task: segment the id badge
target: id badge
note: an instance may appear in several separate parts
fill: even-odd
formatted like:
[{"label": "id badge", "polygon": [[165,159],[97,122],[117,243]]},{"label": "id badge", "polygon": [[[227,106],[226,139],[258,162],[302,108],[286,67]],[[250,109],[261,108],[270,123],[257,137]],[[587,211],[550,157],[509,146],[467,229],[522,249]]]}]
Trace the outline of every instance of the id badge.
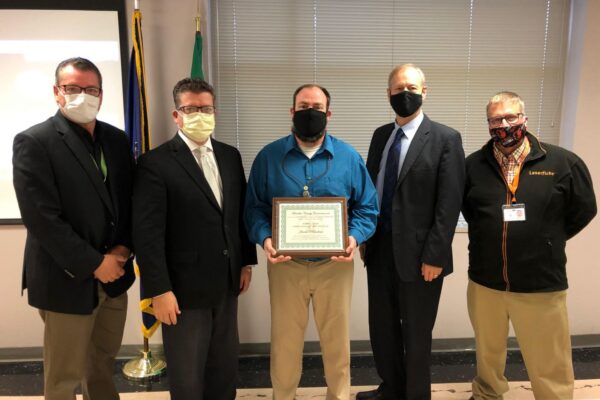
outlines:
[{"label": "id badge", "polygon": [[523,203],[514,203],[516,204],[506,205],[502,205],[503,216],[504,222],[511,222],[526,221],[525,204]]}]

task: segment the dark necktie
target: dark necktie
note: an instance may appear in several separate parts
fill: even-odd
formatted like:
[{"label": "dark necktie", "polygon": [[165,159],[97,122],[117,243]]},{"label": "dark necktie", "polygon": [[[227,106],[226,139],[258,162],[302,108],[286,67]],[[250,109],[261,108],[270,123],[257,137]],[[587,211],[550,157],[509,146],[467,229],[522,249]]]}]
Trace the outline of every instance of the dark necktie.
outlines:
[{"label": "dark necktie", "polygon": [[392,203],[396,185],[398,178],[398,168],[400,159],[401,147],[401,139],[404,133],[399,127],[392,143],[389,149],[387,157],[385,172],[380,214],[380,221],[383,233],[391,231],[392,223]]}]

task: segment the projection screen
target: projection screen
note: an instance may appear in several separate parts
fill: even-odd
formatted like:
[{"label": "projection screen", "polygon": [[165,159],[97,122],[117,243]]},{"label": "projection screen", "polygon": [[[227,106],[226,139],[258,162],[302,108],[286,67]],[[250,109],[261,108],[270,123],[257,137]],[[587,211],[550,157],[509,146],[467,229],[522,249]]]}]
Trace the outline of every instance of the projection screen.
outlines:
[{"label": "projection screen", "polygon": [[54,76],[56,65],[62,60],[76,56],[88,58],[98,66],[103,76],[103,103],[97,118],[123,129],[124,123],[122,62],[124,47],[120,35],[119,14],[117,10],[56,10],[24,9],[0,9],[0,74],[2,85],[0,92],[0,117],[2,133],[0,137],[0,224],[20,223],[20,215],[12,183],[12,142],[16,134],[52,116],[58,110],[53,95]]}]

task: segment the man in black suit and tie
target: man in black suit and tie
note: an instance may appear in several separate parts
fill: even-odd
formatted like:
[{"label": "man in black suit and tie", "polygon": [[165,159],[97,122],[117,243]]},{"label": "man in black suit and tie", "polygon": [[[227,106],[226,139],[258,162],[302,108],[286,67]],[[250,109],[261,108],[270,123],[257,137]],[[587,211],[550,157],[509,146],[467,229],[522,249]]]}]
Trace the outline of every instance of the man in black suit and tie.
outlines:
[{"label": "man in black suit and tie", "polygon": [[54,95],[60,110],[52,117],[15,136],[13,151],[14,185],[23,222],[27,229],[22,288],[27,288],[29,305],[38,308],[44,323],[44,399],[53,400],[75,399],[75,390],[81,384],[85,400],[119,399],[113,380],[114,359],[121,345],[127,309],[127,290],[132,284],[134,277],[130,256],[131,243],[130,230],[131,191],[133,163],[127,138],[123,131],[95,119],[102,102],[102,78],[99,70],[91,61],[81,58],[71,58],[60,63],[56,69]]},{"label": "man in black suit and tie", "polygon": [[256,247],[248,241],[242,219],[246,188],[245,176],[239,150],[210,138],[215,126],[214,89],[203,80],[186,78],[176,84],[173,91],[175,106],[172,116],[179,129],[173,139],[144,155],[139,160],[134,187],[134,240],[137,258],[146,295],[151,296],[156,317],[162,322],[163,342],[169,370],[171,400],[197,399],[216,400],[231,400],[235,399],[238,360],[237,297],[249,288],[252,272],[251,265],[256,264]]},{"label": "man in black suit and tie", "polygon": [[381,210],[376,233],[361,249],[368,277],[370,337],[377,370],[383,382],[376,390],[358,393],[357,399],[416,400],[430,400],[430,359],[432,334],[444,277],[453,271],[451,245],[461,205],[465,176],[464,154],[459,133],[448,127],[430,120],[422,111],[422,102],[428,93],[423,72],[416,65],[406,64],[395,67],[389,76],[387,90],[390,103],[396,114],[395,122],[380,127],[374,132],[368,153],[367,168],[377,188]]}]

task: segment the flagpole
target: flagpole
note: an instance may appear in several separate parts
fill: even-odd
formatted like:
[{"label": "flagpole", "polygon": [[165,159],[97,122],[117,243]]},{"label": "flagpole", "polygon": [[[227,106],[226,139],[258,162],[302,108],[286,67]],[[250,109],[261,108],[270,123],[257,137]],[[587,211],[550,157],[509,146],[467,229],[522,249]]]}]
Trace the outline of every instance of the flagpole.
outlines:
[{"label": "flagpole", "polygon": [[192,56],[192,64],[191,68],[190,77],[196,79],[204,79],[204,75],[202,65],[202,44],[201,25],[200,2],[201,1],[197,0],[197,14],[195,18],[196,26],[195,38],[194,43],[194,48]]},{"label": "flagpole", "polygon": [[[141,13],[139,9],[139,0],[135,0],[131,26],[132,34],[133,48],[130,63],[130,72],[128,85],[126,125],[126,130],[133,148],[135,157],[148,150],[150,141],[149,130],[147,122],[147,107],[145,87],[145,74],[143,58],[143,50],[141,26]],[[157,326],[156,319],[153,328],[147,328],[143,316],[142,322],[144,341],[140,356],[129,361],[123,366],[122,371],[126,379],[137,381],[155,381],[166,371],[166,362],[158,356],[153,356],[150,350],[148,337],[152,335]],[[150,303],[142,308],[142,313],[148,314],[146,308],[150,308]],[[143,295],[143,289],[140,284],[140,294]],[[141,304],[149,300],[142,298]],[[132,117],[133,113],[138,117]]]},{"label": "flagpole", "polygon": [[201,32],[201,27],[200,8],[200,0],[197,0],[197,14],[195,18],[196,24],[196,32]]}]

